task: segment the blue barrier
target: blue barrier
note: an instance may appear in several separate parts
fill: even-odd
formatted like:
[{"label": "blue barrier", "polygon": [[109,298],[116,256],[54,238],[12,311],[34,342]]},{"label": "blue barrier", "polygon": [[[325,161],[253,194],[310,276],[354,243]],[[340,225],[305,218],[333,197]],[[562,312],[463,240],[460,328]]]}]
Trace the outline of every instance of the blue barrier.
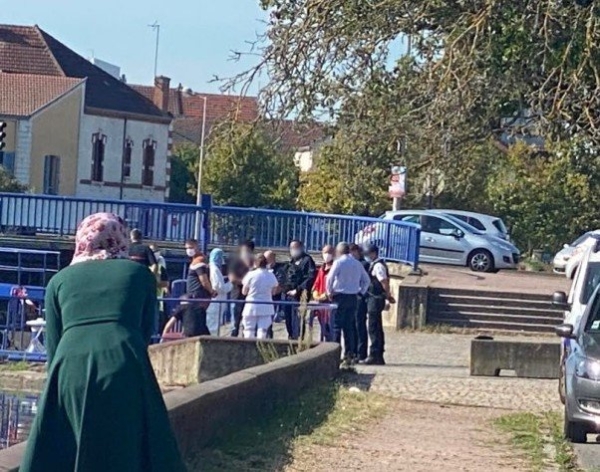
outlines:
[{"label": "blue barrier", "polygon": [[205,249],[208,245],[229,246],[236,245],[247,239],[253,239],[257,246],[274,249],[287,248],[292,239],[302,240],[309,251],[319,251],[325,244],[334,244],[340,241],[355,242],[359,244],[376,243],[382,250],[382,257],[388,260],[405,263],[417,268],[419,261],[419,248],[420,230],[418,225],[406,222],[365,217],[246,208],[212,206],[206,202],[201,206],[179,204],[130,201],[96,200],[72,197],[0,193],[0,230],[5,233],[26,234],[49,234],[63,236],[74,236],[79,221],[91,213],[104,211],[117,213],[125,219],[130,227],[139,228],[148,240],[163,242],[182,242],[194,234],[197,214],[201,219],[201,243]]}]

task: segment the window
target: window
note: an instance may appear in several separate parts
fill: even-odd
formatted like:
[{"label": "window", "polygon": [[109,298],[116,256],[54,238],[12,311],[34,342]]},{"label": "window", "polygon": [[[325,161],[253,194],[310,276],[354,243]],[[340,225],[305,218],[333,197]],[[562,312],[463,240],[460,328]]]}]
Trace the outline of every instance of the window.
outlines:
[{"label": "window", "polygon": [[427,216],[422,216],[422,228],[423,232],[436,234],[447,235],[451,235],[456,232],[457,229],[456,226],[449,222],[437,217]]},{"label": "window", "polygon": [[125,143],[123,155],[123,159],[122,170],[124,180],[128,180],[131,176],[131,168],[132,158],[133,142],[131,139],[127,139]]},{"label": "window", "polygon": [[46,155],[44,162],[44,170],[43,193],[50,195],[58,195],[59,191],[59,187],[60,159],[58,156],[50,155]]},{"label": "window", "polygon": [[468,222],[468,217],[463,215],[450,213],[450,215],[457,219],[458,219],[464,222]]},{"label": "window", "polygon": [[486,229],[484,225],[478,219],[471,217],[470,217],[467,222],[472,226],[478,230],[482,231],[486,231]]},{"label": "window", "polygon": [[15,152],[8,152],[0,151],[0,165],[4,167],[11,175],[14,175],[15,165]]},{"label": "window", "polygon": [[595,289],[600,283],[600,262],[589,262],[583,283],[584,284],[581,291],[580,302],[583,304],[587,304]]},{"label": "window", "polygon": [[148,187],[153,186],[154,182],[154,169],[155,159],[156,145],[157,145],[156,141],[150,139],[146,139],[143,144],[143,160],[142,181],[142,185]]},{"label": "window", "polygon": [[103,174],[104,166],[103,166],[105,154],[105,149],[107,136],[99,133],[95,133],[92,137],[92,171],[91,180],[94,182],[103,182]]},{"label": "window", "polygon": [[394,215],[394,220],[398,220],[413,223],[420,224],[420,217],[417,215],[396,215],[395,217]]},{"label": "window", "polygon": [[492,223],[500,233],[504,234],[508,234],[508,231],[503,221],[499,219],[497,219],[492,221]]}]

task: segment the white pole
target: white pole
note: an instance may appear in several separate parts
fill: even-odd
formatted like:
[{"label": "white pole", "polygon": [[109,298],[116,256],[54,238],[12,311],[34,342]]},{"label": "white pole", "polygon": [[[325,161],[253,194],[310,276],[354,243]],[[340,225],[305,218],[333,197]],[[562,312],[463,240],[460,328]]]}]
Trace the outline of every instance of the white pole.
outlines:
[{"label": "white pole", "polygon": [[160,33],[160,26],[156,20],[155,23],[151,25],[149,25],[156,33],[155,57],[154,64],[154,80],[157,76],[158,60],[159,49]]},{"label": "white pole", "polygon": [[[203,112],[201,136],[200,151],[198,170],[197,179],[197,193],[196,204],[198,207],[201,205],[202,193],[202,173],[204,157],[205,140],[206,120],[207,97],[204,96]],[[197,210],[196,214],[196,218],[195,231],[194,238],[198,241],[200,240],[201,224],[201,212]]]}]

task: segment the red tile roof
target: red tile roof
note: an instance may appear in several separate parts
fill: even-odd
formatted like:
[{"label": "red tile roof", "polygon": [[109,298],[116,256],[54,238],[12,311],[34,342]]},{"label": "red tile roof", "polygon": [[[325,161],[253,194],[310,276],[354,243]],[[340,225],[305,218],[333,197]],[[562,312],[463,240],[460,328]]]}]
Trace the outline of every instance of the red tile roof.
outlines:
[{"label": "red tile roof", "polygon": [[24,117],[30,116],[38,110],[66,93],[85,81],[85,79],[78,79],[40,75],[0,73],[0,115],[6,115]]},{"label": "red tile roof", "polygon": [[[202,119],[204,104],[204,97],[206,97],[207,121],[217,121],[232,116],[241,121],[253,121],[259,116],[257,97],[242,97],[233,95],[211,94],[193,92],[179,88],[171,88],[169,99],[169,112],[175,117],[195,118]],[[150,100],[153,100],[154,92],[154,86],[138,85],[132,85],[130,86]]]},{"label": "red tile roof", "polygon": [[85,103],[87,107],[115,112],[119,112],[145,116],[169,121],[170,117],[158,108],[149,100],[122,82],[94,65],[36,26],[31,27],[23,26],[0,25],[0,71],[4,72],[87,79]]}]

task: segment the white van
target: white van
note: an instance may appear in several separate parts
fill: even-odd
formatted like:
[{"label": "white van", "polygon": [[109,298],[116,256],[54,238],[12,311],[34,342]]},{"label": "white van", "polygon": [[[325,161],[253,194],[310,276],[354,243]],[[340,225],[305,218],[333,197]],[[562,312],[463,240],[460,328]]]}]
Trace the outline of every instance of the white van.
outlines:
[{"label": "white van", "polygon": [[[589,301],[597,286],[600,285],[600,241],[592,247],[589,247],[584,254],[577,270],[568,296],[563,292],[556,292],[553,296],[553,303],[554,305],[565,309],[564,323],[572,325],[576,329],[585,311]],[[562,344],[561,355],[561,373],[559,385],[559,393],[564,404],[564,389],[563,362],[565,357],[564,350],[569,348],[570,344],[568,339]]]}]

